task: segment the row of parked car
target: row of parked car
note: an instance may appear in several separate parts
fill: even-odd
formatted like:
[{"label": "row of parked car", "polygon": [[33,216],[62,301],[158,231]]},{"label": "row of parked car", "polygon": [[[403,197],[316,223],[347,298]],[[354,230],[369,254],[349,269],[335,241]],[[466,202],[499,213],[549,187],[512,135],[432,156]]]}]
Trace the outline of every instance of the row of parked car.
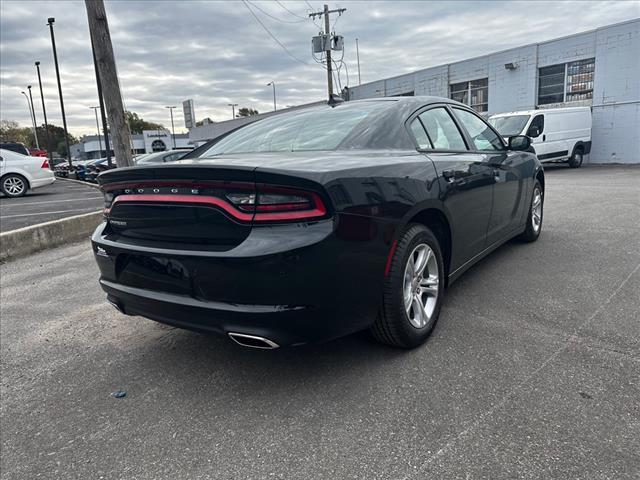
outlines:
[{"label": "row of parked car", "polygon": [[[56,158],[52,168],[47,157],[47,152],[43,150],[31,151],[24,144],[16,142],[0,142],[0,192],[7,197],[17,197],[25,195],[29,190],[45,186],[54,182],[56,176],[65,178],[69,176],[70,165],[64,158]],[[72,167],[77,179],[95,183],[98,175],[102,172],[116,167],[116,161],[113,157],[110,167],[106,158],[72,162]],[[136,165],[173,162],[180,159],[190,152],[190,149],[178,149],[139,155],[133,158]]]},{"label": "row of parked car", "polygon": [[[98,175],[102,172],[116,167],[116,159],[112,158],[111,166],[106,158],[102,158],[82,161],[76,161],[72,162],[73,168],[77,179],[89,182],[95,183]],[[139,155],[134,157],[134,163],[137,165],[157,163],[166,163],[175,161],[180,159],[189,153],[190,149],[178,149]],[[54,170],[56,175],[65,178],[69,176],[69,164],[66,162],[56,165]]]}]

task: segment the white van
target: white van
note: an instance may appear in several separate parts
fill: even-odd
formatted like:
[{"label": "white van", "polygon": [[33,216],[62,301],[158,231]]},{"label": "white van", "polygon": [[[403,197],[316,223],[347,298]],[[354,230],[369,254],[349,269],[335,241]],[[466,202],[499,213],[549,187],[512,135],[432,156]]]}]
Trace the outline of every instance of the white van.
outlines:
[{"label": "white van", "polygon": [[589,153],[591,149],[591,130],[592,120],[590,107],[572,107],[566,108],[544,109],[505,113],[493,115],[489,118],[489,123],[505,138],[517,135],[528,135],[532,140],[532,146],[541,162],[568,162],[571,167],[576,168],[581,167],[583,156]]}]

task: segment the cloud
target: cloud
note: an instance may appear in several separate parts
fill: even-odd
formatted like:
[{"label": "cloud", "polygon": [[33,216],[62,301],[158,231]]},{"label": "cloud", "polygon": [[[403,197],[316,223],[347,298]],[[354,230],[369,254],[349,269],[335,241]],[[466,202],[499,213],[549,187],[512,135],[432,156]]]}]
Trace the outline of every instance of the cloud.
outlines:
[{"label": "cloud", "polygon": [[[317,101],[326,95],[326,71],[311,59],[310,39],[322,25],[306,19],[310,5],[302,1],[271,2],[251,0],[247,7],[243,2],[169,1],[146,1],[107,2],[108,17],[125,105],[146,119],[169,125],[167,105],[180,105],[183,100],[193,97],[197,118],[230,119],[229,102],[266,111],[272,109],[272,89],[265,84],[275,79],[279,106]],[[542,41],[637,17],[638,2],[537,2],[533,9],[530,2],[375,2],[353,1],[334,4],[348,9],[341,17],[332,17],[335,31],[345,37],[345,60],[350,85],[358,84],[354,38],[359,37],[362,80],[369,81],[529,43]],[[95,121],[90,107],[98,104],[85,7],[83,1],[47,2],[3,0],[0,5],[0,117],[29,125],[29,117],[24,97],[19,93],[29,84],[38,87],[34,60],[40,60],[48,116],[51,122],[62,125],[49,33],[46,18],[56,17],[55,30],[68,125],[73,134],[94,134]],[[297,62],[277,44],[251,14],[249,8],[294,57],[304,62]],[[36,114],[42,123],[39,93],[36,87]],[[176,110],[176,125],[182,126],[182,114]],[[340,81],[346,85],[346,72],[343,68]],[[309,1],[314,8],[321,9],[321,2]]]}]

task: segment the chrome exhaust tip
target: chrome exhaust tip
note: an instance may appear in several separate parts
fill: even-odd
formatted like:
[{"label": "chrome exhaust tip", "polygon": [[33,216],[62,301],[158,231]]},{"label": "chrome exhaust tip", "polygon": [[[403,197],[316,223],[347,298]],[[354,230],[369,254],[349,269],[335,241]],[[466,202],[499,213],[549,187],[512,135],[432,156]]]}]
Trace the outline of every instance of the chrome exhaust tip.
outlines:
[{"label": "chrome exhaust tip", "polygon": [[263,337],[233,332],[229,332],[228,335],[230,338],[238,344],[245,347],[261,349],[275,349],[279,348],[279,345],[271,340],[267,339]]}]

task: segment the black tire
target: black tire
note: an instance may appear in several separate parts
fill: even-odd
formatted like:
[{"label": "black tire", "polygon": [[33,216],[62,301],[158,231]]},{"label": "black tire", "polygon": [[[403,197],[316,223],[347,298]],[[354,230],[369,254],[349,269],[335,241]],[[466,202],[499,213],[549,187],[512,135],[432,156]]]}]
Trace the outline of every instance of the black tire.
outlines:
[{"label": "black tire", "polygon": [[[526,226],[524,231],[518,238],[525,242],[534,242],[539,238],[542,228],[544,209],[544,191],[541,186],[540,182],[536,179],[533,186],[529,210],[528,210]],[[534,204],[536,200],[536,191],[540,192],[539,226],[536,228],[534,216],[533,214]]]},{"label": "black tire", "polygon": [[[413,348],[424,343],[431,333],[438,319],[444,293],[445,276],[442,252],[438,240],[429,228],[419,224],[410,224],[399,239],[392,259],[388,275],[385,281],[383,297],[383,307],[371,329],[372,334],[376,340],[389,345],[402,348]],[[412,320],[406,310],[404,304],[405,269],[412,254],[416,248],[425,248],[421,245],[428,246],[435,259],[437,267],[437,294],[431,294],[431,298],[436,300],[433,311],[426,324],[419,328],[411,324]],[[427,266],[425,270],[433,270]]]},{"label": "black tire", "polygon": [[3,176],[0,182],[0,189],[5,196],[12,198],[23,196],[28,192],[29,186],[28,182],[24,176],[17,174],[8,174]]},{"label": "black tire", "polygon": [[573,153],[568,162],[569,166],[572,168],[579,168],[582,164],[583,160],[583,156],[584,156],[582,148],[578,147],[576,148],[575,148]]}]

